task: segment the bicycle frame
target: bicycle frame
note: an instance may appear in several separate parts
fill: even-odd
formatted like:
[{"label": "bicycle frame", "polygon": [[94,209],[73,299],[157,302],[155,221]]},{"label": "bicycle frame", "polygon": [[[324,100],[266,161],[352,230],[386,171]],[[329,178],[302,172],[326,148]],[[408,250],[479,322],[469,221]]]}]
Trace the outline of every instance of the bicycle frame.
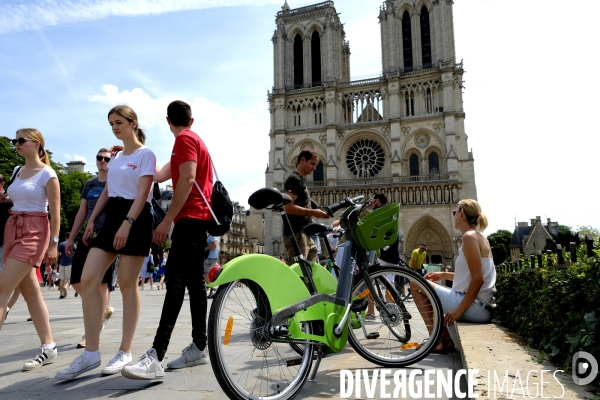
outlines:
[{"label": "bicycle frame", "polygon": [[[375,302],[387,317],[392,317],[373,285],[368,274],[369,261],[366,252],[353,236],[353,226],[346,226],[346,247],[340,269],[340,276],[337,282],[327,270],[318,264],[309,262],[302,256],[297,257],[298,264],[294,264],[291,268],[276,258],[264,255],[244,255],[225,264],[218,279],[206,286],[211,287],[223,285],[236,281],[252,281],[263,290],[268,300],[268,304],[261,304],[257,290],[253,290],[260,312],[270,321],[264,333],[273,341],[295,343],[303,343],[307,340],[324,344],[333,352],[339,352],[346,346],[348,338],[348,322],[351,310],[352,298],[352,288],[354,279],[352,259],[356,261],[363,278]],[[357,219],[359,208],[355,204],[344,212],[341,220],[346,220],[356,213],[353,218]],[[306,323],[312,323],[311,334],[303,332],[302,325]],[[280,209],[284,222],[289,224],[286,213]],[[301,254],[298,245],[293,239],[293,244],[297,254]],[[327,242],[330,255],[331,250]],[[268,309],[266,314],[263,308]]]}]

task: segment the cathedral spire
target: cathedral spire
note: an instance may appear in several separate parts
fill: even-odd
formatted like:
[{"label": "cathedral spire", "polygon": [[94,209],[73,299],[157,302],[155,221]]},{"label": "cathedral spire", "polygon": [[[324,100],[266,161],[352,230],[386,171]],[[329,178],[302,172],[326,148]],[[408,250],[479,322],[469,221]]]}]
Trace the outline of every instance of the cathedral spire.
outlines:
[{"label": "cathedral spire", "polygon": [[285,2],[283,6],[282,7],[282,11],[286,11],[286,12],[290,10],[290,8],[287,2],[287,0],[285,0]]}]

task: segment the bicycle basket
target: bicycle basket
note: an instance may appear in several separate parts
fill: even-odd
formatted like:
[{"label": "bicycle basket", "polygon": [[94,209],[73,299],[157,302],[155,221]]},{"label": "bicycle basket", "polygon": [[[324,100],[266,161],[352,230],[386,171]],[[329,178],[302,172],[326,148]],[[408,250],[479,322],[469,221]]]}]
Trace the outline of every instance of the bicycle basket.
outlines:
[{"label": "bicycle basket", "polygon": [[362,247],[368,250],[377,250],[393,244],[398,239],[398,222],[400,207],[400,203],[392,203],[378,209],[370,213],[360,220],[356,227],[356,235]]}]

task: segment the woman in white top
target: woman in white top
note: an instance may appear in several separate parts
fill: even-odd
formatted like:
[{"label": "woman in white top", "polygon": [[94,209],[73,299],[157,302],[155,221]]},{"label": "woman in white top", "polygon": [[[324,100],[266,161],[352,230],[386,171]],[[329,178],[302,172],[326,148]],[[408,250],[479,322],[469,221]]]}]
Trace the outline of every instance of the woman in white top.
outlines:
[{"label": "woman in white top", "polygon": [[430,281],[436,281],[445,279],[453,281],[453,288],[448,288],[430,282],[436,291],[442,304],[444,315],[444,329],[441,341],[436,350],[441,351],[453,349],[453,344],[446,327],[452,325],[455,321],[480,322],[487,322],[491,320],[492,315],[489,309],[492,302],[493,292],[496,279],[496,273],[491,248],[486,238],[482,233],[488,225],[487,217],[481,212],[481,207],[477,201],[470,199],[460,201],[453,213],[455,228],[463,234],[462,245],[459,249],[459,255],[455,264],[455,272],[430,272],[424,278]]},{"label": "woman in white top", "polygon": [[[72,380],[82,373],[98,367],[101,362],[99,348],[100,322],[104,310],[101,296],[97,289],[101,282],[106,271],[119,254],[119,283],[123,301],[123,328],[121,345],[118,352],[102,371],[103,375],[115,374],[132,361],[131,348],[140,312],[140,299],[137,287],[138,277],[152,240],[153,232],[152,217],[150,209],[152,183],[155,178],[156,158],[153,152],[145,146],[145,134],[138,126],[138,117],[129,106],[116,106],[108,112],[108,119],[115,137],[123,141],[123,150],[114,155],[108,165],[108,174],[105,188],[97,202],[84,233],[84,242],[89,243],[90,250],[84,266],[81,279],[82,297],[86,342],[86,348],[83,354],[76,358],[69,367],[55,374],[58,380]],[[95,221],[103,212],[105,213],[104,222],[96,237],[93,237]]]},{"label": "woman in white top", "polygon": [[[17,167],[13,173],[17,175],[5,194],[0,194],[0,202],[7,202],[12,205],[9,218],[6,224],[4,234],[4,268],[0,274],[0,329],[5,319],[8,301],[17,287],[26,301],[33,323],[41,342],[41,346],[37,355],[23,366],[23,370],[32,370],[52,362],[57,355],[56,344],[54,343],[50,327],[48,311],[40,290],[36,270],[44,259],[49,266],[55,263],[57,258],[58,237],[60,228],[60,192],[59,183],[55,172],[49,165],[49,159],[44,147],[44,138],[38,130],[30,128],[18,130],[13,142],[19,155],[25,159],[25,166]],[[50,222],[48,218],[48,207],[50,211]]]}]

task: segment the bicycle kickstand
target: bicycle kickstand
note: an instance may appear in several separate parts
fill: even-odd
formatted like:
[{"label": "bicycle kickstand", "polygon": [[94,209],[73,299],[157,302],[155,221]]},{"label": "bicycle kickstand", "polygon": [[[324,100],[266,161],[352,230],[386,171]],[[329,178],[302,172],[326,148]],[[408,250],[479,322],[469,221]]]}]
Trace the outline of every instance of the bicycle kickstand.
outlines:
[{"label": "bicycle kickstand", "polygon": [[318,345],[317,351],[317,360],[313,368],[312,374],[311,375],[309,379],[309,382],[316,382],[316,375],[318,371],[323,355],[322,345]]}]

